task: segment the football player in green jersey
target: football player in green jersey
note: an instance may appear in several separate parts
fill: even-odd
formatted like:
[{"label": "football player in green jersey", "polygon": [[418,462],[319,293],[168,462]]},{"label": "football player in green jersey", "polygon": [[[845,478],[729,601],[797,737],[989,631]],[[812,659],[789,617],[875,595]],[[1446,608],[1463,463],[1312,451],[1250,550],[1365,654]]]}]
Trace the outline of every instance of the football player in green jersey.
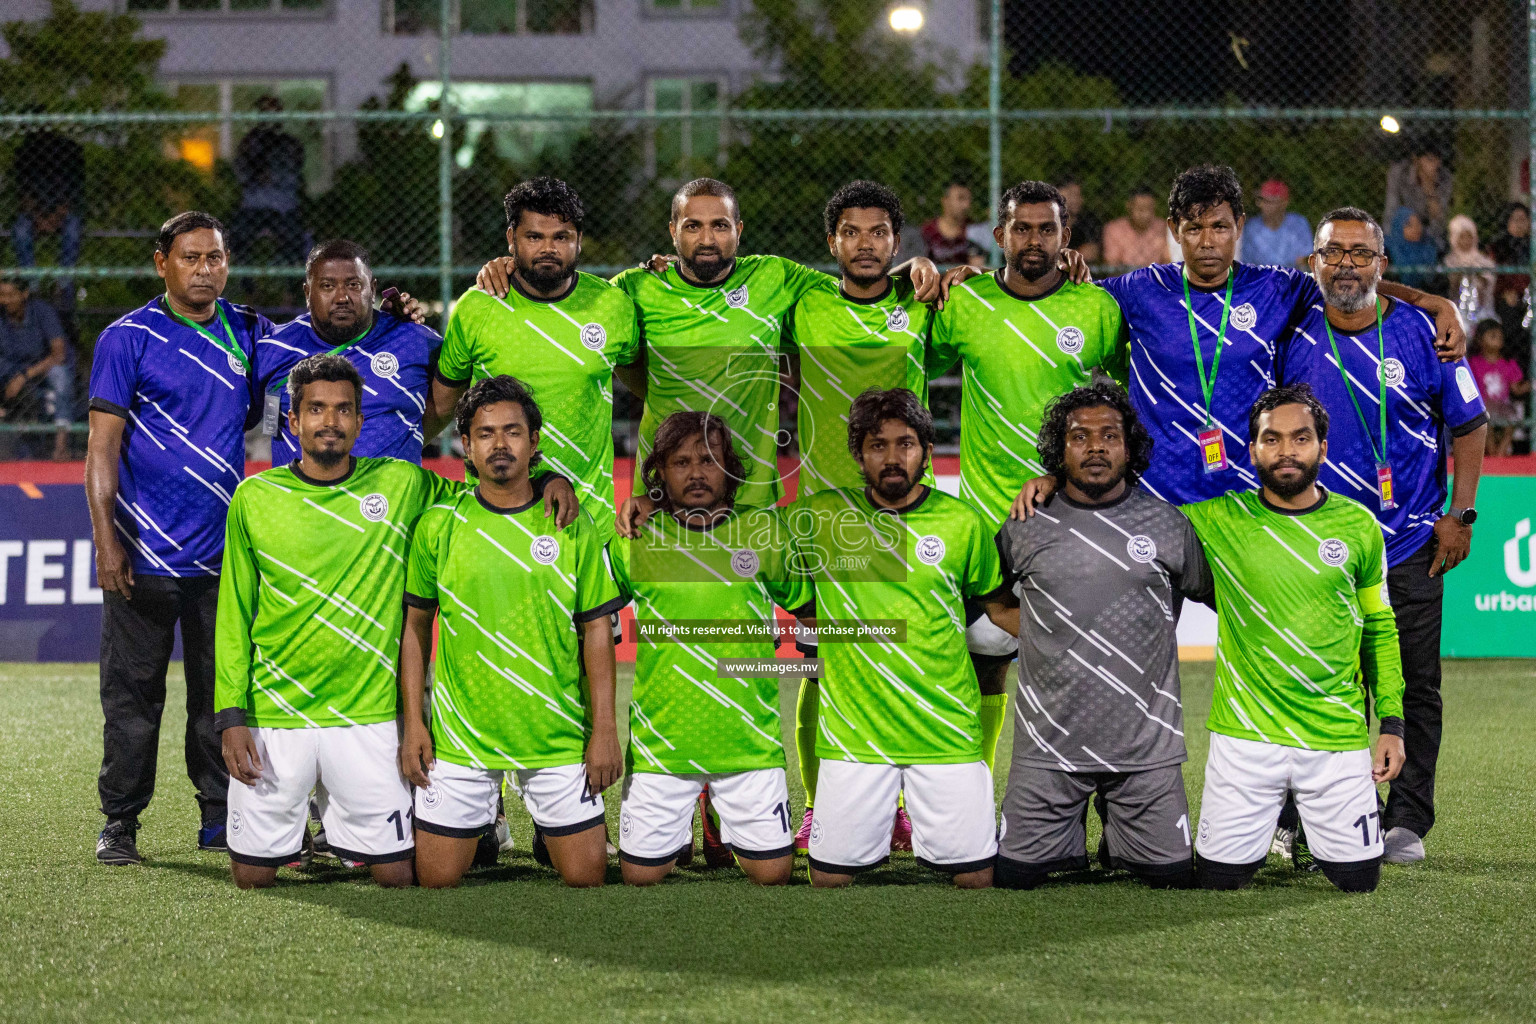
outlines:
[{"label": "football player in green jersey", "polygon": [[[1374,514],[1350,498],[1327,492],[1315,482],[1327,452],[1328,414],[1305,383],[1267,390],[1251,408],[1249,453],[1262,485],[1258,492],[1234,492],[1184,507],[1213,569],[1218,615],[1215,691],[1207,724],[1212,733],[1197,837],[1198,879],[1204,888],[1227,889],[1244,887],[1264,861],[1281,807],[1293,795],[1316,862],[1326,876],[1345,892],[1373,891],[1379,880],[1383,846],[1376,784],[1397,777],[1404,761],[1403,679],[1395,620],[1388,600],[1384,538]],[[1366,717],[1372,709],[1381,725],[1373,764]]]},{"label": "football player in green jersey", "polygon": [[[1065,200],[1052,184],[1027,180],[1008,189],[1001,198],[994,235],[1006,259],[1003,269],[971,278],[952,271],[945,307],[934,317],[932,366],[946,370],[958,363],[963,381],[960,452],[960,496],[974,505],[994,534],[1008,515],[1010,504],[1025,480],[1042,473],[1036,444],[1047,403],[1100,375],[1126,383],[1128,339],[1118,305],[1097,285],[1076,283],[1062,265],[1061,253],[1071,240],[1065,221]],[[984,750],[990,765],[1006,715],[1008,666],[1017,656],[1018,642],[984,615],[973,622],[966,636],[983,697]]]},{"label": "football player in green jersey", "polygon": [[[619,778],[621,763],[615,723],[615,662],[609,619],[623,604],[610,572],[603,537],[586,514],[557,535],[546,529],[529,469],[539,462],[542,421],[538,406],[522,382],[503,374],[475,382],[456,408],[461,442],[477,474],[477,485],[427,510],[411,547],[405,591],[406,621],[401,643],[400,678],[404,723],[400,768],[416,787],[417,875],[423,887],[455,886],[472,863],[478,838],[495,819],[503,776],[513,771],[555,869],[571,887],[602,886],[608,864],[601,792]],[[432,646],[432,624],[440,612],[442,631],[429,730],[423,714],[424,677]]]},{"label": "football player in green jersey", "polygon": [[[780,676],[734,677],[721,673],[723,658],[774,659],[774,605],[797,609],[810,599],[809,584],[788,574],[786,532],[778,509],[737,510],[733,503],[740,466],[726,423],[710,413],[680,410],[663,422],[642,468],[642,480],[662,494],[661,514],[647,521],[640,538],[613,542],[613,565],[622,596],[635,602],[639,643],[630,716],[630,743],[620,829],[620,854],[625,882],[643,886],[661,881],[691,843],[694,806],[706,791],[718,815],[721,838],[749,878],[760,884],[787,884],[793,869],[791,818],[778,704]],[[678,629],[691,624],[728,631],[716,637],[646,636],[647,629]],[[766,630],[758,636],[741,636],[738,631],[752,626]]]},{"label": "football player in green jersey", "polygon": [[471,381],[499,374],[513,374],[531,388],[546,419],[541,443],[544,462],[573,483],[582,508],[610,536],[613,523],[612,379],[617,376],[636,393],[643,394],[643,373],[635,364],[639,356],[638,327],[633,303],[623,292],[599,278],[577,271],[585,215],[580,197],[563,181],[543,176],[518,184],[504,197],[509,252],[508,285],[496,297],[473,287],[457,301],[449,320],[430,393],[425,431],[432,438],[452,419],[455,406]]},{"label": "football player in green jersey", "polygon": [[321,792],[321,817],[333,851],[346,862],[368,865],[378,884],[403,887],[413,882],[410,790],[399,770],[395,678],[408,547],[422,511],[462,487],[403,460],[350,456],[361,425],[362,378],[343,356],[325,353],[302,360],[289,375],[289,427],[301,442],[301,460],[247,478],[235,490],[228,517],[216,636],[216,726],[221,730],[224,759],[231,775],[228,837],[233,878],[242,889],[274,885],[278,867],[298,862],[311,790]]},{"label": "football player in green jersey", "polygon": [[[1003,582],[992,532],[972,506],[920,482],[933,449],[933,419],[911,390],[901,388],[863,393],[850,409],[849,446],[863,467],[864,488],[822,490],[791,511],[797,565],[813,577],[822,677],[817,752],[822,762],[810,840],[811,881],[816,886],[841,886],[886,859],[898,793],[904,793],[919,862],[951,874],[961,888],[990,887],[997,844],[993,781],[983,758],[979,693],[971,661],[964,656],[966,620],[972,607],[1001,606]],[[834,644],[832,637],[852,629],[871,631]]]}]

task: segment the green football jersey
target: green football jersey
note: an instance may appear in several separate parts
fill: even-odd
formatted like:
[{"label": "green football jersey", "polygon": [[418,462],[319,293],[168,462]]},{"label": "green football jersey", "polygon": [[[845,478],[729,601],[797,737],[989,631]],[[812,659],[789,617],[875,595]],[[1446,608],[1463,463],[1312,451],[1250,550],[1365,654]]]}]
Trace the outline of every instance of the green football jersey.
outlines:
[{"label": "green football jersey", "polygon": [[301,474],[298,463],[268,470],[240,482],[229,508],[216,631],[216,710],[243,710],[247,725],[272,728],[337,726],[391,721],[396,716],[396,675],[408,552],[423,510],[464,487],[410,463],[390,458],[356,458],[350,474],[334,482],[317,482]]},{"label": "green football jersey", "polygon": [[[817,652],[823,663],[816,749],[818,757],[869,763],[965,763],[982,759],[978,683],[966,646],[967,600],[988,596],[1003,585],[994,537],[975,508],[930,486],[919,501],[899,512],[874,507],[863,490],[825,489],[789,509],[797,567],[813,576],[818,632]],[[841,628],[877,619],[904,629],[904,635],[853,642],[831,635],[829,619]]]},{"label": "green football jersey", "polygon": [[513,376],[531,387],[544,421],[539,445],[548,467],[571,481],[582,507],[607,536],[613,536],[614,510],[612,416],[614,367],[635,362],[639,354],[638,327],[634,305],[623,292],[598,277],[578,272],[572,290],[554,301],[529,297],[514,284],[505,300],[473,288],[465,293],[453,308],[440,352],[437,373],[446,383],[458,385],[503,373]]},{"label": "green football jersey", "polygon": [[791,578],[786,561],[790,543],[780,509],[754,509],[707,526],[702,513],[688,526],[661,512],[649,519],[643,536],[632,541],[617,538],[611,546],[613,568],[623,597],[635,603],[636,622],[640,630],[715,625],[723,628],[719,639],[649,639],[643,631],[637,647],[627,764],[630,771],[678,774],[732,772],[784,767],[778,678],[720,678],[716,672],[721,658],[773,659],[777,643],[771,638],[739,637],[728,632],[748,625],[775,628],[775,603],[795,611],[810,601],[810,585],[802,578]]},{"label": "green football jersey", "polygon": [[[847,297],[836,278],[825,275],[790,311],[787,337],[791,348],[799,353],[798,440],[801,459],[797,498],[831,487],[863,487],[862,471],[848,451],[848,413],[853,400],[868,387],[911,389],[926,406],[931,308],[917,300],[908,278],[894,278],[884,295],[872,301]],[[931,469],[924,479],[933,484]]]},{"label": "green football jersey", "polygon": [[431,721],[436,756],[453,764],[492,769],[534,769],[582,762],[587,734],[578,647],[583,624],[623,607],[607,561],[605,543],[594,522],[584,512],[565,529],[555,534],[538,498],[526,505],[508,509],[488,505],[476,491],[465,491],[425,512],[411,546],[405,601],[415,607],[439,609],[441,646],[436,663]]},{"label": "green football jersey", "polygon": [[1233,737],[1320,750],[1353,750],[1369,746],[1362,673],[1378,718],[1403,716],[1403,681],[1395,620],[1388,601],[1383,533],[1371,511],[1347,497],[1325,493],[1322,504],[1304,513],[1277,509],[1264,502],[1258,492],[1233,492],[1184,507],[1213,569],[1218,617],[1215,689],[1207,728]]},{"label": "green football jersey", "polygon": [[613,281],[637,304],[647,357],[647,392],[640,428],[635,487],[639,493],[639,470],[659,426],[671,413],[685,409],[718,413],[728,425],[747,475],[735,498],[741,508],[773,505],[782,493],[777,460],[779,425],[778,398],[785,363],[779,346],[786,312],[825,274],[777,256],[738,256],[732,274],[722,283],[708,287],[689,283],[672,264],[662,277],[640,267],[621,272]]},{"label": "green football jersey", "polygon": [[1037,298],[1019,298],[1001,284],[999,272],[971,278],[952,288],[947,303],[934,318],[932,366],[947,370],[959,362],[963,376],[960,453],[960,496],[973,503],[995,534],[1025,481],[1044,474],[1036,446],[1048,401],[1092,379],[1096,368],[1124,386],[1128,367],[1128,335],[1118,303],[1100,286],[1063,281],[1058,288]]}]

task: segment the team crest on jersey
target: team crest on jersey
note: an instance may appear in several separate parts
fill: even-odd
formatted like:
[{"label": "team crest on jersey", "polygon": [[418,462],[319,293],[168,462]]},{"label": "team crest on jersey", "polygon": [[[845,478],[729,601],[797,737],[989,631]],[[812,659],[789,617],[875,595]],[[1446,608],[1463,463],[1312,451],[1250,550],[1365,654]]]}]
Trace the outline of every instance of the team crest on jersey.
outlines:
[{"label": "team crest on jersey", "polygon": [[240,835],[244,830],[245,823],[241,810],[231,810],[229,813],[229,830],[231,835]]},{"label": "team crest on jersey", "polygon": [[748,286],[744,284],[725,293],[725,300],[728,305],[733,308],[740,308],[746,306],[749,300]]},{"label": "team crest on jersey", "polygon": [[1127,553],[1134,561],[1145,564],[1153,561],[1157,555],[1157,548],[1153,539],[1146,535],[1136,535],[1128,539],[1126,546]]},{"label": "team crest on jersey", "polygon": [[423,805],[427,808],[434,809],[440,804],[442,797],[441,791],[435,785],[431,785],[423,791]]},{"label": "team crest on jersey", "polygon": [[907,310],[901,306],[896,306],[886,312],[886,325],[888,330],[899,332],[907,331],[910,321]]},{"label": "team crest on jersey", "polygon": [[374,492],[361,499],[360,506],[361,514],[371,522],[380,522],[386,517],[389,507],[388,499],[383,493]]},{"label": "team crest on jersey", "polygon": [[391,378],[395,376],[399,369],[398,359],[394,354],[381,351],[370,357],[370,367],[374,375],[383,378]]},{"label": "team crest on jersey", "polygon": [[1058,331],[1056,338],[1056,343],[1059,350],[1065,354],[1072,356],[1079,354],[1083,350],[1085,340],[1084,333],[1078,328],[1074,326],[1067,326]]},{"label": "team crest on jersey", "polygon": [[1458,366],[1455,371],[1455,377],[1460,394],[1464,402],[1471,403],[1479,397],[1479,391],[1470,371],[1466,366]]},{"label": "team crest on jersey", "polygon": [[245,366],[241,361],[233,352],[226,352],[227,363],[231,371],[242,376],[247,372]]},{"label": "team crest on jersey", "polygon": [[624,812],[621,816],[621,835],[627,837],[631,834],[632,828],[632,824],[631,815]]},{"label": "team crest on jersey", "polygon": [[918,540],[915,549],[915,553],[920,562],[929,565],[936,565],[943,559],[946,549],[943,539],[936,535],[925,535]]},{"label": "team crest on jersey", "polygon": [[820,844],[823,836],[820,820],[813,816],[812,825],[810,836],[809,844],[815,846]]},{"label": "team crest on jersey", "polygon": [[587,349],[593,351],[601,351],[606,343],[606,330],[600,323],[592,322],[586,324],[581,328],[580,339],[583,346]]},{"label": "team crest on jersey", "polygon": [[560,551],[559,541],[554,537],[549,535],[541,535],[534,538],[530,545],[530,553],[534,560],[544,565],[551,565],[558,559]]},{"label": "team crest on jersey", "polygon": [[1402,384],[1406,375],[1402,362],[1394,357],[1387,357],[1382,364],[1382,372],[1384,381],[1387,387],[1396,388]]},{"label": "team crest on jersey", "polygon": [[1319,557],[1325,564],[1336,567],[1344,564],[1349,556],[1349,549],[1345,542],[1336,538],[1330,538],[1321,542],[1318,551]]},{"label": "team crest on jersey", "polygon": [[744,548],[734,552],[731,559],[731,568],[741,578],[750,579],[756,576],[760,568],[760,559],[757,553],[749,548]]},{"label": "team crest on jersey", "polygon": [[1236,329],[1245,331],[1250,330],[1257,324],[1257,313],[1252,303],[1244,303],[1230,310],[1230,322]]}]

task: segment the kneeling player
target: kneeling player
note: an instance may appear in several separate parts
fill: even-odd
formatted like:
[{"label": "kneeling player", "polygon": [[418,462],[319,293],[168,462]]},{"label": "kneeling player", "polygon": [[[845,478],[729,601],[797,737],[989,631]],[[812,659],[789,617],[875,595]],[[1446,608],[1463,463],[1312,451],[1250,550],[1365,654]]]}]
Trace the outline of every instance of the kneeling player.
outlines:
[{"label": "kneeling player", "polygon": [[[1360,504],[1315,484],[1320,464],[1327,454],[1328,415],[1305,384],[1267,390],[1250,410],[1250,454],[1263,489],[1227,495],[1185,507],[1213,567],[1218,614],[1215,689],[1208,724],[1211,736],[1197,842],[1199,882],[1204,888],[1227,889],[1245,886],[1264,861],[1286,793],[1293,795],[1317,865],[1343,891],[1373,891],[1379,880],[1383,848],[1376,784],[1397,777],[1403,764],[1402,673],[1396,628],[1387,593],[1383,534],[1373,514]],[[1364,690],[1369,690],[1381,726],[1374,765],[1369,746]]]},{"label": "kneeling player", "polygon": [[[990,887],[997,844],[992,778],[983,758],[977,679],[965,646],[965,602],[997,598],[1002,585],[996,547],[980,516],[970,505],[919,482],[931,458],[934,430],[931,416],[911,390],[864,391],[849,409],[849,447],[865,478],[864,489],[823,489],[792,510],[797,561],[812,574],[823,672],[818,727],[820,774],[809,849],[813,885],[846,886],[857,872],[883,863],[889,853],[891,820],[900,791],[912,820],[914,852],[919,862],[952,875],[961,888]],[[844,628],[874,620],[904,624],[904,636],[865,635],[850,642],[835,642]]]},{"label": "kneeling player", "polygon": [[298,862],[312,789],[320,795],[321,817],[333,851],[345,861],[367,864],[380,885],[404,886],[412,884],[411,794],[399,768],[394,652],[399,648],[407,546],[423,510],[462,487],[407,462],[386,458],[355,458],[350,453],[361,426],[362,381],[358,371],[340,355],[316,355],[299,362],[288,378],[290,428],[300,441],[301,459],[244,480],[235,490],[227,521],[217,627],[216,721],[230,775],[228,838],[233,878],[242,889],[273,885],[278,867]]},{"label": "kneeling player", "polygon": [[693,809],[705,791],[720,819],[721,836],[748,877],[761,885],[787,884],[793,869],[793,841],[780,722],[778,678],[724,678],[717,673],[720,658],[773,659],[776,643],[772,638],[716,639],[666,636],[648,640],[644,630],[700,619],[726,626],[756,624],[773,629],[775,603],[794,610],[810,600],[808,583],[787,581],[787,536],[779,513],[771,508],[737,512],[733,497],[745,473],[724,420],[707,412],[676,411],[662,423],[641,469],[647,492],[660,494],[660,514],[647,521],[637,539],[614,541],[614,569],[623,597],[634,599],[640,636],[630,717],[630,736],[619,845],[625,882],[641,886],[661,881],[691,842]]},{"label": "kneeling player", "polygon": [[1040,461],[1062,486],[1029,520],[1005,522],[998,539],[1004,576],[1012,589],[1007,610],[989,608],[997,624],[1020,637],[1021,667],[1011,773],[1004,798],[997,885],[1030,889],[1052,873],[1088,867],[1085,826],[1088,801],[1098,794],[1105,820],[1105,842],[1110,862],[1155,886],[1188,887],[1194,882],[1193,848],[1181,764],[1186,761],[1175,620],[1181,596],[1212,603],[1211,574],[1190,523],[1177,509],[1135,485],[1151,460],[1151,443],[1123,390],[1109,383],[1076,388],[1049,405],[1039,436]]},{"label": "kneeling player", "polygon": [[[553,865],[569,886],[603,885],[607,864],[602,790],[618,779],[621,765],[614,715],[615,660],[609,616],[622,606],[597,528],[586,512],[558,535],[552,533],[528,470],[537,463],[542,416],[529,391],[505,374],[475,382],[460,399],[455,413],[459,435],[479,484],[426,511],[411,547],[406,585],[406,622],[401,644],[400,679],[406,733],[400,748],[401,769],[415,786],[416,870],[421,886],[453,887],[471,865],[479,836],[495,821],[503,773],[513,770],[530,813],[545,839]],[[433,692],[430,731],[423,716],[424,676],[432,645],[432,623],[440,610],[443,636]]]}]

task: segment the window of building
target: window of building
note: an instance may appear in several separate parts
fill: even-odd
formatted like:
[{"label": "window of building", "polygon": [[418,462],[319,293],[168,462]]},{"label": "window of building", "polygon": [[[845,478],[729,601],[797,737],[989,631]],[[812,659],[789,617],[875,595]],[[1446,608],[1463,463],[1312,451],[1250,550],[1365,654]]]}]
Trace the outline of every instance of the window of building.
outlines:
[{"label": "window of building", "polygon": [[[208,123],[186,125],[174,144],[180,157],[210,172],[216,159],[233,161],[244,136],[257,125],[253,122],[219,119],[220,114],[256,112],[258,100],[270,96],[281,102],[283,111],[319,111],[327,108],[327,82],[323,79],[295,79],[273,80],[228,79],[212,81],[175,81],[166,84],[180,109],[213,114]],[[306,189],[311,196],[329,188],[329,156],[326,131],[318,121],[280,122],[282,130],[296,137],[304,146],[305,158],[304,174]]]},{"label": "window of building", "polygon": [[[723,162],[725,137],[719,117],[659,118],[652,126],[648,149],[648,170],[652,176],[686,179],[709,174]],[[703,78],[654,78],[649,81],[647,91],[647,109],[656,112],[681,114],[724,113],[726,82],[720,77]]]},{"label": "window of building", "polygon": [[194,15],[237,13],[315,13],[325,11],[329,0],[124,0],[123,7],[129,13],[185,14]]},{"label": "window of building", "polygon": [[[589,82],[474,82],[454,81],[451,86],[454,108],[464,114],[527,115],[580,114],[593,110],[593,88]],[[545,156],[566,156],[575,140],[589,127],[585,120],[557,121],[528,121],[469,118],[462,142],[454,156],[460,167],[469,167],[488,140],[498,158],[525,165]],[[417,84],[405,101],[405,109],[415,111],[433,108],[441,95],[441,82],[425,81]]]},{"label": "window of building", "polygon": [[[593,0],[449,0],[452,31],[461,34],[492,35],[540,34],[579,34],[592,32],[594,27]],[[440,0],[383,0],[384,29],[387,33],[404,35],[435,34],[440,26]]]}]

